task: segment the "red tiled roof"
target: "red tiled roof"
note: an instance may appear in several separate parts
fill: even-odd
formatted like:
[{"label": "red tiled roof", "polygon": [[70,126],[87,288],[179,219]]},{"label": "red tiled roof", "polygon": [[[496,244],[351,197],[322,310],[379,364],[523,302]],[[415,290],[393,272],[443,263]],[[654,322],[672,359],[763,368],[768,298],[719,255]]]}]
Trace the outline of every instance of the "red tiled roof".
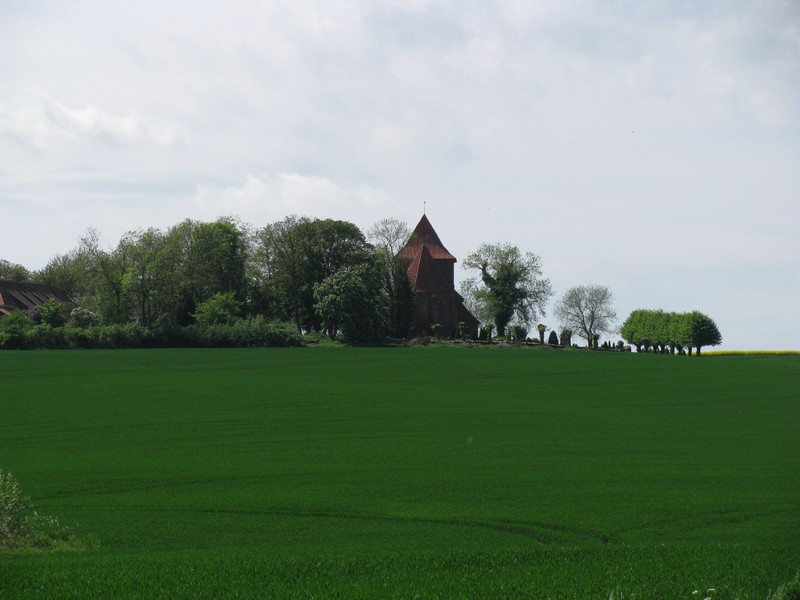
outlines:
[{"label": "red tiled roof", "polygon": [[422,246],[427,246],[431,257],[436,260],[450,260],[455,262],[456,258],[445,248],[429,221],[426,215],[423,215],[403,249],[399,252],[399,256],[414,258],[417,254]]},{"label": "red tiled roof", "polygon": [[423,244],[412,261],[409,265],[407,272],[413,288],[415,292],[452,292],[452,288],[447,283],[431,254],[428,249],[427,245]]}]

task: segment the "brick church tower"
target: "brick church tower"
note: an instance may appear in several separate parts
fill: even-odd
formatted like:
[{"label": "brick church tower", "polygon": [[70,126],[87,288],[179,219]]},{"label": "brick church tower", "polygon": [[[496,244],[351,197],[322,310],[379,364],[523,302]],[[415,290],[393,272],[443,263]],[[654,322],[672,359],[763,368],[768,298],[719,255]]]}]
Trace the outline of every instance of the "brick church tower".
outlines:
[{"label": "brick church tower", "polygon": [[418,336],[434,334],[432,327],[435,323],[440,326],[438,333],[446,337],[456,336],[459,323],[463,323],[466,330],[472,335],[476,335],[479,322],[463,304],[463,297],[454,289],[454,267],[457,260],[444,246],[432,226],[426,215],[423,215],[406,244],[397,255],[409,261],[407,271],[414,293],[414,334]]}]

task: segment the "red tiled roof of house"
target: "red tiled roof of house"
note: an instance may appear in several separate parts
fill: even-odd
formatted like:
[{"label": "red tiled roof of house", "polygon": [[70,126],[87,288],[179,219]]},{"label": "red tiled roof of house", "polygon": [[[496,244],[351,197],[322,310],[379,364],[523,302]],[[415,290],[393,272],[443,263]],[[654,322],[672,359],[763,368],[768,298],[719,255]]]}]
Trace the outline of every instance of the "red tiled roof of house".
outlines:
[{"label": "red tiled roof of house", "polygon": [[415,258],[422,246],[427,246],[429,252],[432,258],[436,260],[450,260],[456,263],[456,258],[445,248],[432,226],[426,215],[423,215],[403,249],[399,252],[399,256],[411,258]]}]

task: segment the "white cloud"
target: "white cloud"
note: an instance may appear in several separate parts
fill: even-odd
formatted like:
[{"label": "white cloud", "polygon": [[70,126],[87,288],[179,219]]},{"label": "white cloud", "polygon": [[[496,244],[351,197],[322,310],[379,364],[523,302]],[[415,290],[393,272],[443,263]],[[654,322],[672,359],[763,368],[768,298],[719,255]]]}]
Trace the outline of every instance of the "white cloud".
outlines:
[{"label": "white cloud", "polygon": [[21,143],[44,149],[62,139],[81,139],[98,140],[111,144],[131,144],[142,143],[160,146],[169,146],[177,141],[177,127],[173,124],[159,121],[146,117],[133,110],[122,116],[107,113],[91,105],[80,108],[71,108],[42,92],[28,95],[26,99],[12,104],[0,104],[0,136],[5,135]]},{"label": "white cloud", "polygon": [[322,216],[363,222],[365,214],[370,219],[392,204],[388,194],[381,190],[366,185],[348,186],[338,184],[324,176],[310,176],[293,173],[282,173],[277,175],[259,176],[249,173],[242,185],[225,186],[201,184],[196,187],[195,204],[199,212],[209,218],[225,215],[236,215],[248,222],[261,225],[295,214],[303,216]]}]

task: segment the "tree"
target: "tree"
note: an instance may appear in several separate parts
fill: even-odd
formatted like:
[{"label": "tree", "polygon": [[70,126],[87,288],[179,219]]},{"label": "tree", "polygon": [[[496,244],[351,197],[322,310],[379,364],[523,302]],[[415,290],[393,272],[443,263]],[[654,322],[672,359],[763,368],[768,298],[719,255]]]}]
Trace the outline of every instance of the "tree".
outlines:
[{"label": "tree", "polygon": [[290,217],[282,221],[269,225],[258,234],[258,252],[264,292],[271,300],[278,316],[295,322],[299,330],[319,331],[322,327],[322,319],[315,309],[314,285],[321,283],[341,269],[345,269],[373,261],[374,250],[357,226],[348,222],[329,219],[324,220]]},{"label": "tree", "polygon": [[166,236],[154,227],[144,231],[130,232],[124,235],[119,244],[118,251],[127,257],[127,267],[125,271],[124,288],[135,304],[136,319],[142,326],[150,327],[167,319],[172,313],[173,303],[168,293],[169,283],[178,280],[179,266],[175,260],[169,260],[165,254],[167,243]]},{"label": "tree", "polygon": [[186,249],[187,254],[186,269],[184,275],[188,290],[197,305],[218,293],[229,292],[241,300],[244,294],[246,237],[244,233],[231,218],[224,218],[209,223],[197,222],[188,222],[189,238]]},{"label": "tree", "polygon": [[373,243],[376,249],[376,254],[382,266],[384,295],[388,306],[387,313],[387,333],[393,337],[407,337],[413,326],[414,311],[412,286],[407,273],[409,259],[397,256],[411,233],[406,223],[394,218],[386,218],[375,223],[367,232],[367,239]]},{"label": "tree", "polygon": [[564,327],[571,329],[587,340],[587,345],[591,345],[595,335],[601,332],[613,333],[613,322],[617,316],[612,304],[613,299],[611,291],[607,287],[598,285],[572,286],[555,305],[554,313]]},{"label": "tree", "polygon": [[193,315],[197,323],[204,325],[225,324],[229,324],[235,321],[238,317],[241,311],[242,304],[237,301],[233,292],[229,291],[222,293],[218,292],[198,305],[196,311]]},{"label": "tree", "polygon": [[509,244],[482,244],[477,250],[466,257],[462,268],[479,270],[481,285],[474,280],[465,287],[472,287],[476,301],[485,303],[487,311],[495,321],[498,335],[503,337],[507,326],[512,320],[529,328],[531,324],[540,314],[545,314],[544,306],[553,293],[549,280],[542,278],[541,262],[539,257],[531,253],[522,254],[517,247]]},{"label": "tree", "polygon": [[11,313],[0,318],[0,349],[19,349],[25,347],[25,334],[34,326],[34,322],[24,311],[14,310]]},{"label": "tree", "polygon": [[688,347],[696,347],[698,356],[700,355],[702,346],[715,346],[721,344],[722,337],[714,321],[706,315],[698,311],[693,311],[687,315],[685,327],[688,329]]},{"label": "tree", "polygon": [[76,248],[64,254],[58,254],[48,261],[45,267],[34,274],[33,280],[54,285],[60,289],[71,299],[80,305],[88,293],[90,288],[87,273],[87,258]]},{"label": "tree", "polygon": [[31,280],[32,274],[27,268],[20,264],[14,263],[4,259],[0,259],[0,279],[6,279],[21,282]]},{"label": "tree", "polygon": [[692,347],[696,347],[699,356],[702,346],[717,345],[721,343],[722,337],[714,321],[706,315],[697,311],[686,313],[665,312],[660,310],[645,310],[639,309],[632,312],[620,328],[620,333],[627,342],[636,346],[638,351],[649,351],[651,347],[656,352],[665,352],[668,345],[671,349],[688,347],[691,356]]},{"label": "tree", "polygon": [[385,325],[386,316],[383,309],[385,305],[381,300],[381,267],[377,260],[371,263],[364,263],[341,269],[314,286],[315,308],[328,334],[334,339],[340,331],[345,342],[370,342],[378,339]]},{"label": "tree", "polygon": [[411,231],[406,223],[394,218],[386,218],[376,222],[367,232],[367,238],[375,247],[385,249],[388,257],[392,258],[397,255],[411,235]]},{"label": "tree", "polygon": [[126,244],[121,244],[113,251],[105,251],[100,246],[100,234],[90,227],[80,241],[78,251],[83,260],[86,291],[82,303],[87,308],[95,312],[103,323],[124,323],[130,320],[133,309],[132,299],[125,286],[128,258]]}]

